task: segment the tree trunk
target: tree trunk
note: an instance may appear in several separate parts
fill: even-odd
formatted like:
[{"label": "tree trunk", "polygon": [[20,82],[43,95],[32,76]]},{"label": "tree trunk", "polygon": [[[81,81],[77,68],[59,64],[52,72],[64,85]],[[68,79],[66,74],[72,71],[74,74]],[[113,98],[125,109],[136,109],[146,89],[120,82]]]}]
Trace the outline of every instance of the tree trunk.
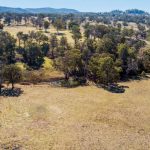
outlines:
[{"label": "tree trunk", "polygon": [[14,83],[12,81],[12,90],[14,90]]},{"label": "tree trunk", "polygon": [[65,75],[65,80],[68,81],[69,79],[69,74],[67,72]]},{"label": "tree trunk", "polygon": [[20,45],[21,42],[19,38],[19,49],[21,44]]},{"label": "tree trunk", "polygon": [[25,49],[26,42],[24,40],[24,47]]},{"label": "tree trunk", "polygon": [[88,68],[87,70],[88,61],[88,57],[86,57],[84,70],[84,76],[87,81],[88,75],[88,70],[87,72]]},{"label": "tree trunk", "polygon": [[0,84],[0,96],[2,92],[2,84]]},{"label": "tree trunk", "polygon": [[52,48],[51,55],[52,55],[52,59],[54,59],[54,50]]},{"label": "tree trunk", "polygon": [[57,35],[59,35],[59,31],[57,27]]}]

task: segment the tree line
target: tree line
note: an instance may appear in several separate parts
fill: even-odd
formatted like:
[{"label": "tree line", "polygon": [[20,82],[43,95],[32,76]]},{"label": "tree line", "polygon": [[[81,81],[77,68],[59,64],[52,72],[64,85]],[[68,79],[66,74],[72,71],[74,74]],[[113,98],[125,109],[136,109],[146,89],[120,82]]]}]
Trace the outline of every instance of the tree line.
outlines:
[{"label": "tree line", "polygon": [[84,26],[84,34],[81,33],[81,25],[80,21],[72,20],[68,23],[66,28],[66,21],[63,19],[58,17],[56,19],[49,21],[40,20],[39,23],[43,24],[46,32],[52,22],[59,33],[59,29],[64,29],[68,28],[72,34],[72,38],[74,39],[74,45],[70,44],[65,36],[63,36],[59,39],[58,34],[51,34],[50,38],[44,33],[40,31],[32,31],[27,34],[20,32],[17,33],[17,40],[7,32],[3,31],[3,24],[0,25],[0,53],[1,65],[4,65],[1,68],[1,83],[0,87],[2,87],[2,83],[5,81],[12,83],[12,88],[14,88],[14,84],[22,79],[22,74],[19,68],[14,64],[17,62],[21,62],[26,64],[28,70],[37,70],[41,68],[44,62],[44,57],[48,57],[50,59],[54,62],[54,67],[64,73],[65,80],[67,83],[71,79],[81,84],[85,84],[89,80],[90,80],[98,84],[103,84],[107,85],[118,81],[131,76],[136,76],[142,73],[146,72],[150,72],[150,49],[144,49],[146,44],[145,40],[147,37],[147,32],[143,25],[138,25],[139,31],[132,30],[134,29],[123,28],[123,30],[119,24],[117,26],[107,25],[94,24],[86,23]]}]

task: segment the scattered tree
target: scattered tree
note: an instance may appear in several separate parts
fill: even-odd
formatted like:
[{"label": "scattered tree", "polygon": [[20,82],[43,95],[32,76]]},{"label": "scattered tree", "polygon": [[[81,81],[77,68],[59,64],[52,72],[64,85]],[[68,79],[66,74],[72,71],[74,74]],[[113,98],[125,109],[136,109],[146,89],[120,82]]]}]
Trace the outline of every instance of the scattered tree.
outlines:
[{"label": "scattered tree", "polygon": [[47,31],[48,27],[49,29],[50,23],[48,21],[44,21],[44,28],[46,33]]},{"label": "scattered tree", "polygon": [[12,86],[12,91],[14,88],[14,84],[20,82],[22,78],[22,72],[20,68],[15,65],[11,64],[12,65],[7,65],[4,69],[4,75],[6,82],[7,80],[9,84],[10,82]]}]

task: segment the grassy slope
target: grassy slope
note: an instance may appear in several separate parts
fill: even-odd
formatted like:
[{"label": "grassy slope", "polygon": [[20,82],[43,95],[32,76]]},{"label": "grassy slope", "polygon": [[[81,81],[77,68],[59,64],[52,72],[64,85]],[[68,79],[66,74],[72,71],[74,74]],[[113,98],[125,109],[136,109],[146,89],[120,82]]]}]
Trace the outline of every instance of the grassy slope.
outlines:
[{"label": "grassy slope", "polygon": [[[68,150],[73,149],[83,150],[104,149],[142,149],[146,150],[150,148],[150,116],[149,118],[150,111],[149,106],[150,108],[150,80],[144,80],[146,81],[122,83],[130,87],[128,88],[124,94],[113,94],[98,88],[90,86],[88,87],[80,87],[73,89],[54,88],[47,85],[35,86],[21,86],[24,91],[24,94],[17,98],[4,98],[0,97],[0,149],[4,149],[3,146],[8,147],[11,149],[17,145],[23,149],[33,150],[37,150],[41,149],[45,150],[52,149]],[[6,27],[5,30],[16,36],[17,31],[22,31],[25,33],[37,29],[32,27],[25,27],[22,26],[18,27]],[[68,30],[60,32],[65,34],[69,41],[69,43],[73,43],[72,35]],[[56,33],[55,29],[51,26],[50,33]]]},{"label": "grassy slope", "polygon": [[[12,26],[10,27],[6,27],[5,26],[4,31],[6,31],[10,33],[14,36],[16,37],[16,34],[20,31],[25,33],[29,33],[29,31],[40,31],[38,30],[34,27],[27,26],[29,27],[23,26]],[[59,33],[61,33],[65,36],[67,37],[69,43],[73,44],[74,42],[74,40],[73,40],[71,32],[68,30],[62,30],[64,31],[59,31]],[[46,31],[50,32],[45,34],[48,36],[50,36],[50,34],[58,33],[57,32],[57,31],[52,25],[51,28]],[[58,36],[59,40],[61,36]]]},{"label": "grassy slope", "polygon": [[141,149],[148,150],[150,147],[150,106],[150,80],[145,80],[141,81],[137,81],[121,83],[129,87],[124,94],[113,94],[98,88],[92,86],[73,88],[75,89],[55,88],[48,85],[30,86],[20,86],[24,90],[24,94],[17,98],[4,98],[0,97],[0,150],[3,145],[10,147],[18,145],[24,149],[33,150],[37,150],[41,149],[46,150],[52,149],[63,150],[68,150],[72,149],[83,150],[107,149],[111,150],[122,149]]}]

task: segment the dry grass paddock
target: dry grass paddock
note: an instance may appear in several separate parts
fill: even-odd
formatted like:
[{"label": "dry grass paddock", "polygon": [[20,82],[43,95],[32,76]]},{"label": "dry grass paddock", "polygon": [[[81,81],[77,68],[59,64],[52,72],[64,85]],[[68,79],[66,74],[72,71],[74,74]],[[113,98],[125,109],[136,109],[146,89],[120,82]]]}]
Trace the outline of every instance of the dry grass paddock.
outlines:
[{"label": "dry grass paddock", "polygon": [[[120,94],[111,93],[101,88],[98,88],[94,86],[86,86],[74,88],[68,88],[53,87],[49,84],[35,85],[16,85],[24,91],[22,95],[18,97],[0,97],[0,150],[78,150],[150,150],[150,80],[142,80],[140,81],[133,81],[119,84],[130,87],[124,93]],[[32,30],[37,31],[35,27],[15,26],[13,27],[5,27],[4,30],[9,32],[16,37],[16,33],[20,31],[27,33]],[[59,32],[64,34],[69,39],[69,43],[73,43],[72,34],[67,30]],[[52,33],[58,32],[52,26],[49,30],[48,37]]]},{"label": "dry grass paddock", "polygon": [[150,80],[142,80],[140,81],[133,81],[119,84],[130,87],[122,94],[115,94],[93,86],[89,86],[66,89],[66,88],[53,87],[47,84],[37,85],[17,85],[17,87],[21,88],[24,92],[20,97],[0,97],[0,149],[4,150],[5,149],[11,150],[15,149],[20,150],[92,150],[150,150]]},{"label": "dry grass paddock", "polygon": [[[6,26],[4,29],[4,31],[6,31],[10,33],[16,38],[16,34],[19,32],[22,32],[27,34],[28,33],[31,31],[40,31],[35,27],[29,26],[25,27],[27,26]],[[59,31],[59,33],[66,37],[67,37],[68,41],[70,44],[74,44],[74,40],[73,40],[71,31],[67,30],[63,30]],[[42,32],[43,30],[43,34],[44,32],[49,38],[51,34],[56,34],[57,32],[57,30],[52,26],[51,25],[50,29],[47,30],[48,33],[45,33],[43,29]],[[61,36],[57,36],[59,40],[61,37]]]}]

